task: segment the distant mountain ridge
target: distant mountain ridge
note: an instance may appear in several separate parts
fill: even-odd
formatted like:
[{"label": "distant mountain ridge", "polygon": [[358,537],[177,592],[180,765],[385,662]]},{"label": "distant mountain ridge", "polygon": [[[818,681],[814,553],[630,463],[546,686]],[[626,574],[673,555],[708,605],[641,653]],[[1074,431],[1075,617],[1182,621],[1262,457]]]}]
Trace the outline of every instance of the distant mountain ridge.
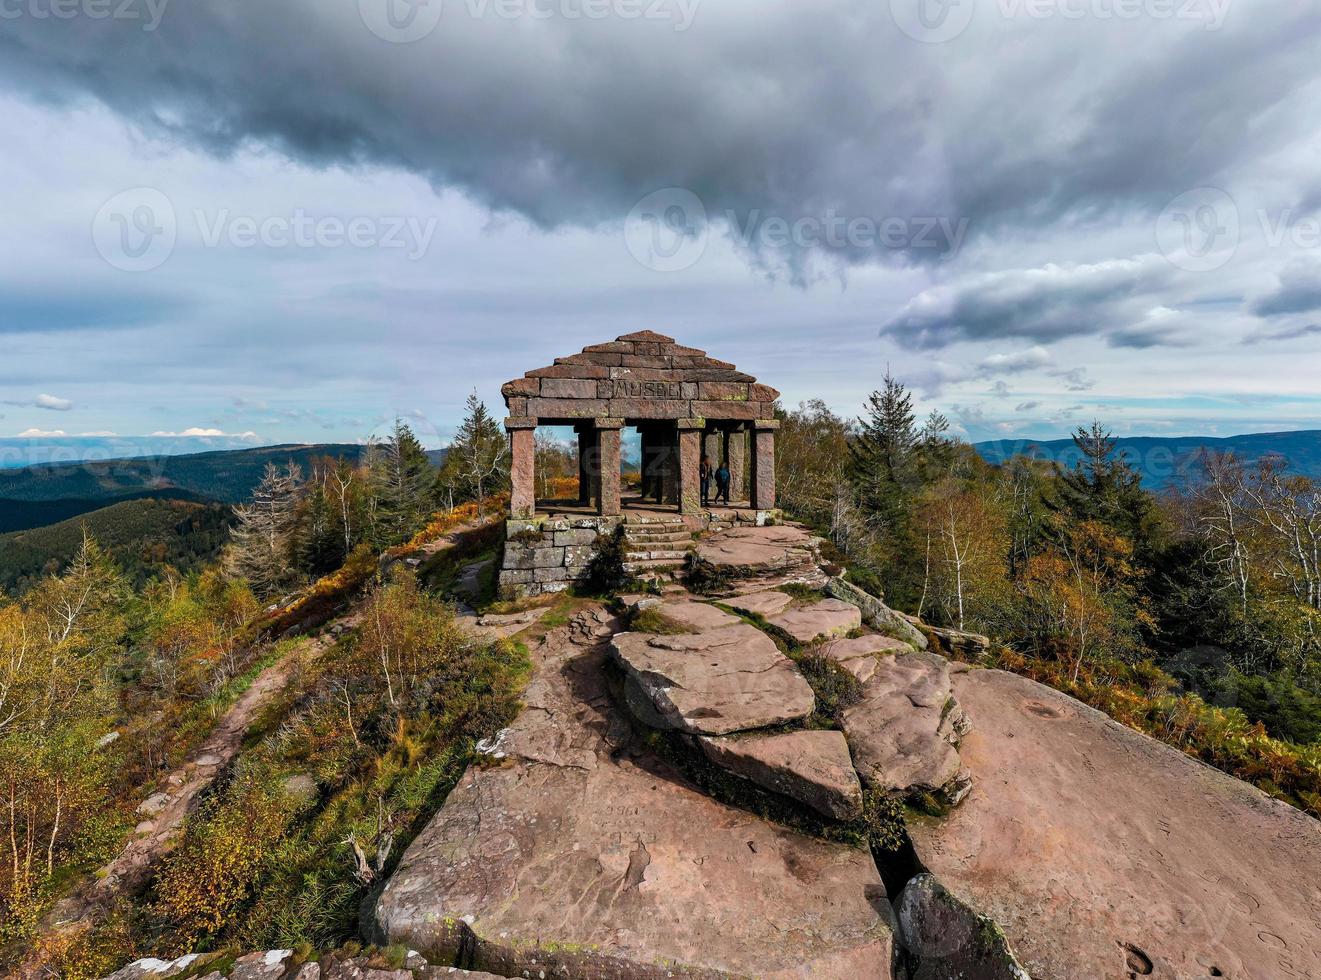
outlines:
[{"label": "distant mountain ridge", "polygon": [[184,490],[218,502],[233,503],[244,501],[259,480],[267,462],[282,466],[291,462],[307,469],[314,458],[339,456],[357,462],[365,448],[359,444],[326,444],[287,444],[249,449],[211,451],[192,454],[132,457],[117,459],[48,464],[0,470],[0,501],[48,501],[77,498],[104,503],[147,491]]},{"label": "distant mountain ridge", "polygon": [[[1196,480],[1200,474],[1199,458],[1203,449],[1219,453],[1231,452],[1242,461],[1250,464],[1270,455],[1285,460],[1290,473],[1321,479],[1321,429],[1303,430],[1244,434],[1226,437],[1200,436],[1168,436],[1116,437],[1117,447],[1141,475],[1145,488],[1156,490],[1186,485]],[[1081,456],[1071,439],[1007,439],[974,443],[974,447],[988,462],[1000,464],[1018,454],[1053,460],[1067,467],[1077,462]]]}]

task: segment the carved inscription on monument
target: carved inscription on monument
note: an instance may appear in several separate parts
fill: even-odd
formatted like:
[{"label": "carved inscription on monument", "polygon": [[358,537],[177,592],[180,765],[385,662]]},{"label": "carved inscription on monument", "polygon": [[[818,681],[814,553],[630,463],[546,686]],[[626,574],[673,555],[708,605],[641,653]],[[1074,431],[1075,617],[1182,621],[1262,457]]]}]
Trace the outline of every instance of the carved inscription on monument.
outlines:
[{"label": "carved inscription on monument", "polygon": [[680,382],[624,380],[615,380],[612,397],[617,398],[644,398],[677,399],[682,398],[682,388]]}]

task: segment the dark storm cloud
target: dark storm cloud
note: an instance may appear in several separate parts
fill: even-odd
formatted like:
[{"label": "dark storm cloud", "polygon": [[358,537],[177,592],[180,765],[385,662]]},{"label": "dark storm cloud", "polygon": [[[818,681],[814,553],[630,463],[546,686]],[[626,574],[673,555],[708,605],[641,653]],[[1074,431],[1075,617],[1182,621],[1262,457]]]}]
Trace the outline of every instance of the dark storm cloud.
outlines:
[{"label": "dark storm cloud", "polygon": [[[1084,265],[1050,265],[1035,269],[1012,270],[973,276],[924,291],[882,325],[882,332],[913,348],[934,348],[956,341],[1019,337],[1047,343],[1071,337],[1103,334],[1130,324],[1145,297],[1165,285],[1171,276],[1170,266],[1157,256],[1146,257]],[[1038,351],[1033,366],[1040,366],[1049,360],[1044,351]]]},{"label": "dark storm cloud", "polygon": [[1309,312],[1321,308],[1321,264],[1308,262],[1290,265],[1279,273],[1277,288],[1251,303],[1251,312],[1261,317],[1270,317]]},{"label": "dark storm cloud", "polygon": [[[147,129],[222,155],[256,143],[316,165],[369,164],[403,168],[546,227],[617,222],[644,193],[668,185],[692,189],[713,216],[842,217],[967,220],[970,235],[1104,218],[1109,211],[1154,213],[1172,196],[1284,144],[1295,133],[1301,93],[1319,72],[1313,44],[1321,12],[1313,3],[1232,10],[1218,31],[1171,21],[1012,21],[986,0],[969,32],[942,45],[920,45],[896,30],[886,3],[701,4],[686,31],[669,21],[474,18],[465,3],[447,3],[436,33],[412,44],[389,44],[366,29],[355,0],[174,0],[153,31],[113,20],[13,18],[0,36],[0,83],[43,101],[95,98]],[[1074,329],[1042,307],[1025,336],[1048,339]],[[896,253],[891,247],[842,244],[834,250],[851,260]],[[930,249],[902,248],[897,252],[919,262],[936,257]],[[969,335],[997,326],[993,316],[966,324]],[[1004,35],[1016,38],[1012,57],[1005,57]]]}]

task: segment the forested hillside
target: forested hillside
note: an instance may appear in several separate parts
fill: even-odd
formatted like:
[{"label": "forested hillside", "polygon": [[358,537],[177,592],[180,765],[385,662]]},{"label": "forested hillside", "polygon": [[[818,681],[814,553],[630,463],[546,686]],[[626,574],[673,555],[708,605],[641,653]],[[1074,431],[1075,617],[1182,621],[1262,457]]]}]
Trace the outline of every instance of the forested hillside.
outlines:
[{"label": "forested hillside", "polygon": [[66,498],[101,501],[147,490],[171,488],[186,490],[218,502],[237,503],[247,498],[269,462],[281,466],[291,463],[307,469],[314,459],[325,457],[342,458],[356,464],[365,447],[353,444],[291,444],[247,450],[220,451],[192,454],[43,465],[0,471],[0,508],[7,500],[48,501]]},{"label": "forested hillside", "polygon": [[84,535],[94,537],[111,556],[132,584],[139,587],[168,566],[187,576],[218,558],[232,519],[230,506],[181,500],[145,498],[117,503],[52,525],[0,535],[0,591],[19,595],[48,575],[60,573],[82,543]]}]

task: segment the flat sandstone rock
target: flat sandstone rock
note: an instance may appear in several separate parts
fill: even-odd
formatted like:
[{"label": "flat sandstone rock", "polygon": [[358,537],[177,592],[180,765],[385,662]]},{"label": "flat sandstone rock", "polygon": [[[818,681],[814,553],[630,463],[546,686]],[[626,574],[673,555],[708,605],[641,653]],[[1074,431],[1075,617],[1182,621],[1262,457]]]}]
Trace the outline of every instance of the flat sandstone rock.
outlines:
[{"label": "flat sandstone rock", "polygon": [[864,684],[862,701],[844,710],[841,721],[858,772],[865,784],[898,796],[906,797],[932,792],[954,804],[969,788],[956,745],[966,728],[966,716],[953,697],[948,663],[936,654],[912,652],[882,658],[873,677]]},{"label": "flat sandstone rock", "polygon": [[696,734],[721,735],[796,721],[809,716],[814,707],[814,693],[794,665],[764,633],[749,625],[741,623],[697,634],[669,635],[624,632],[615,636],[610,648],[626,674],[626,694],[639,720],[652,727],[674,729]]},{"label": "flat sandstone rock", "polygon": [[1000,923],[1024,967],[1034,978],[1145,976],[1163,980],[1219,976],[1244,980],[1321,977],[1321,824],[1310,817],[1042,685],[1001,671],[975,670],[954,675],[954,692],[974,723],[960,751],[978,786],[962,806],[940,821],[913,821],[910,828],[919,859],[950,892]]},{"label": "flat sandstone rock", "polygon": [[[604,653],[573,646],[560,629],[535,652],[537,703],[518,718],[503,741],[511,755],[500,768],[470,767],[431,823],[410,846],[376,904],[373,940],[416,948],[434,962],[449,962],[460,945],[472,955],[468,966],[504,976],[603,978],[751,977],[855,980],[890,976],[892,942],[885,890],[868,853],[796,834],[708,798],[649,752],[616,752],[627,727],[605,693]],[[556,728],[564,763],[522,756],[521,750],[548,736]]]},{"label": "flat sandstone rock", "polygon": [[739,618],[706,603],[681,599],[671,599],[665,601],[657,610],[667,619],[698,632],[739,624]]},{"label": "flat sandstone rock", "polygon": [[838,599],[828,598],[781,613],[767,618],[767,622],[788,634],[797,642],[804,645],[810,644],[820,638],[840,636],[859,628],[862,623],[862,614],[857,606]]},{"label": "flat sandstone rock", "polygon": [[862,790],[852,763],[846,741],[840,732],[822,730],[740,738],[702,738],[703,753],[714,763],[764,788],[794,799],[836,820],[847,821],[855,819],[862,814]]},{"label": "flat sandstone rock", "polygon": [[793,597],[783,592],[772,590],[767,590],[730,598],[724,601],[726,605],[740,612],[764,616],[771,616],[781,612],[792,603]]},{"label": "flat sandstone rock", "polygon": [[912,652],[913,647],[904,641],[885,636],[873,634],[859,637],[834,639],[822,645],[817,652],[837,662],[865,684],[874,676],[879,666],[878,657],[899,653]]}]

